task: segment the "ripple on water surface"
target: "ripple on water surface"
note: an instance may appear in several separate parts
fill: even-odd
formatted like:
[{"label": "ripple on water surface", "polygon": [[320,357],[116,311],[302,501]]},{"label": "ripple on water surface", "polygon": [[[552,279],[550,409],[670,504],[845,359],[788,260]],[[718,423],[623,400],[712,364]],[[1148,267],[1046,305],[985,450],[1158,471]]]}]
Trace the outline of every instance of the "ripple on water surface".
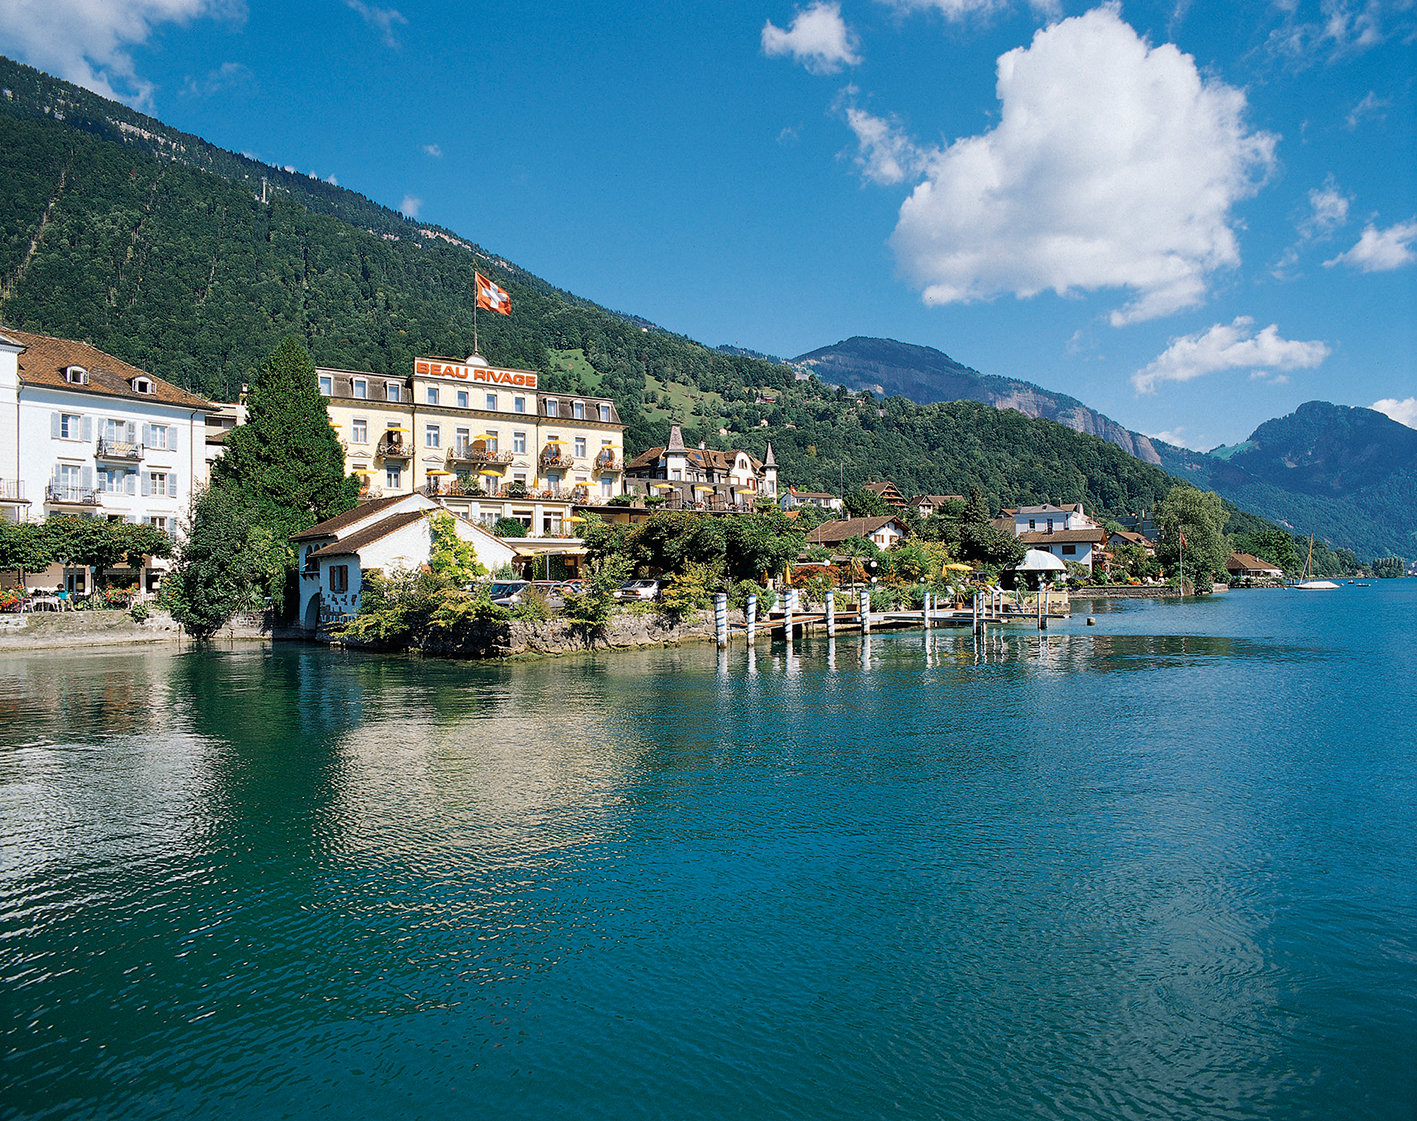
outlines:
[{"label": "ripple on water surface", "polygon": [[990,637],[902,634],[717,653],[700,647],[502,667],[359,657],[305,648],[0,659],[7,719],[0,723],[0,1031],[4,1031],[4,1117],[342,1114],[348,1116],[826,1116],[1162,1118],[1412,1116],[1417,1006],[1417,781],[1405,717],[1415,700],[1406,643],[1286,616],[1282,601],[1235,598],[1227,604],[1098,612],[1103,626]]}]

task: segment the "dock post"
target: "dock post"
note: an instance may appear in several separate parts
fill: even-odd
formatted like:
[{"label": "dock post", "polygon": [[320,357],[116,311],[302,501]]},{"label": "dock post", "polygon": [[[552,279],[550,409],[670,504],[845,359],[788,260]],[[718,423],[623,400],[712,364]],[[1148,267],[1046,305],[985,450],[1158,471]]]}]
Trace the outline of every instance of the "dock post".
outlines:
[{"label": "dock post", "polygon": [[748,597],[745,612],[745,619],[747,642],[751,648],[756,641],[757,595],[753,594]]},{"label": "dock post", "polygon": [[790,645],[793,641],[794,614],[797,605],[796,600],[796,590],[789,588],[784,592],[784,631],[785,641]]},{"label": "dock post", "polygon": [[869,591],[862,590],[860,597],[860,617],[862,629],[862,633],[868,635],[871,631],[870,606],[870,595]]},{"label": "dock post", "polygon": [[836,634],[835,599],[834,590],[830,589],[826,592],[825,603],[827,635],[829,639],[834,639]]},{"label": "dock post", "polygon": [[715,593],[714,598],[714,622],[717,645],[719,649],[724,649],[728,646],[727,595],[723,593]]},{"label": "dock post", "polygon": [[980,608],[979,597],[977,593],[972,599],[973,619],[973,633],[977,636],[981,631]]},{"label": "dock post", "polygon": [[1039,630],[1046,630],[1048,626],[1047,591],[1046,587],[1041,587],[1039,599]]},{"label": "dock post", "polygon": [[931,601],[931,593],[927,590],[923,593],[922,602],[922,618],[923,628],[928,631],[931,625],[930,615]]}]

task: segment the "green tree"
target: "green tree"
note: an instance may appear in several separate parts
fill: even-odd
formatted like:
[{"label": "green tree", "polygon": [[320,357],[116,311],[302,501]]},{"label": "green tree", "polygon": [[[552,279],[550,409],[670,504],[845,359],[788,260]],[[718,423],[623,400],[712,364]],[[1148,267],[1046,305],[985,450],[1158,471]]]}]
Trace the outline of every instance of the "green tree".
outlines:
[{"label": "green tree", "polygon": [[1248,553],[1276,565],[1288,573],[1299,572],[1303,566],[1303,561],[1298,554],[1292,534],[1277,528],[1251,533],[1242,533],[1235,536],[1233,543],[1235,551]]},{"label": "green tree", "polygon": [[1178,574],[1181,562],[1181,541],[1184,534],[1184,565],[1186,578],[1193,582],[1197,594],[1207,594],[1214,582],[1228,579],[1226,565],[1232,550],[1223,530],[1229,514],[1220,495],[1183,484],[1175,486],[1157,508],[1158,542],[1157,559],[1167,573]]},{"label": "green tree", "polygon": [[260,366],[247,397],[248,422],[227,433],[223,455],[213,464],[212,479],[240,494],[246,507],[280,539],[354,507],[358,498],[359,480],[344,473],[344,451],[330,423],[311,357],[293,336],[280,344]]},{"label": "green tree", "polygon": [[185,538],[177,551],[177,562],[164,590],[173,614],[196,638],[210,637],[238,611],[261,609],[269,597],[278,610],[282,605],[286,569],[293,561],[293,550],[264,525],[236,490],[214,485],[194,496]]},{"label": "green tree", "polygon": [[43,523],[34,522],[14,523],[0,519],[0,571],[15,571],[22,576],[26,572],[35,572],[47,568],[54,560],[54,553]]},{"label": "green tree", "polygon": [[850,517],[876,517],[892,514],[893,510],[879,494],[863,486],[846,497],[844,501],[845,509]]},{"label": "green tree", "polygon": [[497,519],[492,528],[493,534],[499,537],[508,538],[524,538],[528,536],[528,529],[520,520],[505,516]]},{"label": "green tree", "polygon": [[472,543],[464,540],[458,535],[453,515],[439,510],[430,517],[432,547],[429,565],[431,571],[443,587],[464,589],[475,577],[485,575],[486,570],[477,559],[475,548]]},{"label": "green tree", "polygon": [[119,531],[120,523],[111,523],[102,518],[67,515],[55,515],[45,521],[45,532],[53,559],[66,566],[81,567],[94,571],[93,587],[101,586],[106,580],[106,570],[117,565],[125,554],[125,546]]}]

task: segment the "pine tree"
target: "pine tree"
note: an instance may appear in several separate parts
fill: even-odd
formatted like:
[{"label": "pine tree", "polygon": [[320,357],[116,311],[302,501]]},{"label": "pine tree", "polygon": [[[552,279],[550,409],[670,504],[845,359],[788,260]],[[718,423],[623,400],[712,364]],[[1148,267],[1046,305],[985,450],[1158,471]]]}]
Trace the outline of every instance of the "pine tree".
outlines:
[{"label": "pine tree", "polygon": [[232,488],[252,508],[257,520],[284,541],[291,534],[354,507],[360,487],[357,478],[345,475],[343,450],[328,417],[312,359],[300,342],[292,337],[282,342],[260,367],[247,398],[249,421],[227,434],[224,453],[212,467],[216,485]]}]

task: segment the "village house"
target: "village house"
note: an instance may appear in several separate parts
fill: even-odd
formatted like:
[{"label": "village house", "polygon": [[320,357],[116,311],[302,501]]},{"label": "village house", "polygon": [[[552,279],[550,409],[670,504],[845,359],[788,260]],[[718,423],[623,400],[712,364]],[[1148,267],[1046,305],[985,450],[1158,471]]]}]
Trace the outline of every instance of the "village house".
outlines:
[{"label": "village house", "polygon": [[441,499],[455,513],[488,527],[503,517],[522,522],[531,537],[568,537],[572,504],[610,499],[621,492],[624,470],[623,427],[612,399],[544,391],[537,372],[493,367],[476,355],[464,360],[418,357],[407,377],[317,367],[319,390],[327,399],[327,411],[346,451],[346,470],[363,479],[362,498],[373,498],[418,492]]},{"label": "village house", "polygon": [[[397,568],[413,569],[430,561],[432,546],[430,515],[445,510],[441,504],[425,494],[417,493],[375,498],[292,536],[300,574],[298,619],[301,628],[310,633],[358,612],[365,572],[376,570],[388,573]],[[479,563],[491,571],[511,563],[518,555],[517,549],[476,525],[454,515],[453,522],[460,539],[472,543]]]},{"label": "village house", "polygon": [[781,496],[781,508],[787,512],[804,505],[813,505],[825,513],[835,516],[845,507],[841,497],[825,492],[803,491],[791,486],[788,491]]},{"label": "village house", "polygon": [[896,509],[904,510],[909,504],[890,480],[877,481],[873,480],[863,485],[862,489],[878,496],[884,500],[886,504]]},{"label": "village house", "polygon": [[1014,534],[1029,548],[1051,554],[1066,563],[1077,563],[1092,571],[1095,560],[1100,558],[1102,547],[1106,540],[1106,534],[1096,522],[1085,514],[1081,502],[1064,507],[1048,504],[1020,507],[1013,512]]},{"label": "village house", "polygon": [[1226,564],[1226,569],[1233,578],[1269,579],[1282,579],[1284,574],[1282,569],[1253,555],[1238,552],[1231,554]]},{"label": "village house", "polygon": [[675,508],[697,508],[720,511],[748,507],[759,497],[778,500],[777,468],[770,441],[762,461],[745,451],[708,449],[702,441],[697,449],[687,449],[683,441],[681,425],[671,426],[669,444],[648,449],[629,463],[625,473],[626,492],[669,499]]},{"label": "village house", "polygon": [[946,506],[951,503],[963,503],[966,499],[960,495],[943,495],[921,494],[910,499],[908,505],[914,507],[922,518],[938,513],[943,513]]},{"label": "village house", "polygon": [[[13,521],[40,521],[56,513],[151,525],[173,534],[194,490],[206,480],[205,416],[213,408],[208,401],[82,342],[5,329],[0,332],[0,516]],[[85,593],[85,570],[54,567],[27,580],[31,588],[63,585],[69,593]],[[154,557],[140,577],[145,590],[155,589],[168,563]]]},{"label": "village house", "polygon": [[889,549],[909,535],[909,530],[902,519],[895,515],[887,515],[826,521],[806,533],[808,546],[816,545],[831,548],[852,537],[860,537],[870,541],[881,549]]}]

